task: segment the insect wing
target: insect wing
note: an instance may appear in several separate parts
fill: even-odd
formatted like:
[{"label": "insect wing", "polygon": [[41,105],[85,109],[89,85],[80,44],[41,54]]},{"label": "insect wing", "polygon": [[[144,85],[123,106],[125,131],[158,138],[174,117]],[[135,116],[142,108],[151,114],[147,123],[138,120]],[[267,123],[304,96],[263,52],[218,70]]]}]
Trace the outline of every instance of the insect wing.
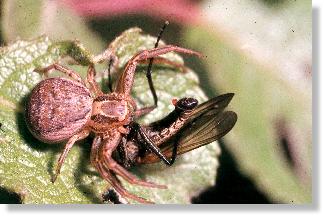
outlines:
[{"label": "insect wing", "polygon": [[215,116],[219,113],[223,111],[228,105],[232,99],[234,95],[234,93],[226,93],[228,94],[224,94],[211,99],[201,104],[196,108],[192,112],[188,122],[192,121],[200,116],[205,115]]},{"label": "insect wing", "polygon": [[[228,133],[234,126],[237,120],[237,116],[235,112],[227,111],[220,114],[216,117],[212,118],[208,115],[203,116],[196,121],[184,128],[183,132],[181,132],[180,137],[178,141],[178,149],[177,151],[178,155],[182,154],[202,146],[210,143],[219,139]],[[172,143],[163,149],[166,155],[171,155],[173,146],[172,147]]]},{"label": "insect wing", "polygon": [[[230,111],[220,112],[219,107],[213,108],[213,109],[201,111],[199,113],[195,113],[196,118],[191,118],[191,121],[179,132],[175,138],[171,140],[160,146],[159,146],[164,155],[171,158],[174,145],[176,144],[178,145],[177,154],[179,155],[195,149],[210,143],[219,139],[229,132],[234,126],[237,120],[237,113]],[[161,160],[155,155],[150,153],[141,158],[141,163],[153,163]],[[223,110],[224,108],[220,109]]]}]

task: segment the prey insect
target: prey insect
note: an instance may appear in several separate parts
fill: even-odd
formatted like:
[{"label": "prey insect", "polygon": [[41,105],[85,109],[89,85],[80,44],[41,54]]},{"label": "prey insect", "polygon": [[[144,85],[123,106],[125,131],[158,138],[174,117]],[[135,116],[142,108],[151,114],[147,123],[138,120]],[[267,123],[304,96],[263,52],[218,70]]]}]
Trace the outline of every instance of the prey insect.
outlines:
[{"label": "prey insect", "polygon": [[[118,155],[119,161],[125,167],[130,167],[135,165],[159,162],[161,160],[168,165],[173,165],[177,155],[180,155],[210,143],[219,139],[228,133],[234,126],[237,120],[237,116],[235,112],[231,111],[224,111],[234,95],[233,93],[227,93],[211,99],[199,105],[197,100],[193,98],[183,98],[174,102],[175,109],[172,112],[162,119],[145,126],[141,126],[134,122],[131,126],[131,131],[129,135],[119,147]],[[151,148],[155,145],[156,149]]]},{"label": "prey insect", "polygon": [[63,73],[71,77],[72,79],[63,78],[59,77],[46,79],[40,82],[32,91],[26,106],[25,117],[28,128],[33,135],[40,140],[47,143],[56,143],[68,140],[58,160],[57,166],[52,181],[56,180],[60,172],[62,166],[70,150],[77,141],[84,139],[91,133],[95,134],[91,149],[90,161],[100,174],[121,196],[145,203],[150,202],[129,192],[122,185],[117,176],[121,177],[130,183],[142,186],[160,188],[165,188],[165,186],[142,180],[129,172],[115,160],[112,156],[120,144],[124,137],[127,137],[130,131],[130,125],[139,117],[153,110],[155,106],[138,109],[134,100],[131,95],[135,72],[136,68],[139,63],[145,63],[152,58],[162,63],[177,67],[179,67],[179,65],[159,56],[172,51],[192,55],[201,56],[198,52],[172,45],[164,46],[142,51],[133,56],[126,65],[124,70],[119,77],[115,87],[111,93],[103,93],[95,80],[96,73],[94,65],[90,64],[88,68],[86,80],[83,80],[78,73],[59,64],[53,64],[42,70],[45,72],[54,69]]},{"label": "prey insect", "polygon": [[[193,150],[200,147],[208,144],[221,138],[229,132],[234,126],[237,120],[237,116],[235,112],[231,111],[224,111],[232,99],[234,93],[227,93],[211,99],[199,105],[197,100],[193,98],[183,98],[177,101],[172,101],[175,107],[173,111],[160,120],[144,126],[132,121],[130,125],[130,132],[127,137],[124,137],[113,156],[123,167],[128,168],[142,164],[155,163],[161,161],[168,165],[172,165],[177,156]],[[110,202],[120,203],[112,191],[108,190],[105,197],[109,198]]]}]

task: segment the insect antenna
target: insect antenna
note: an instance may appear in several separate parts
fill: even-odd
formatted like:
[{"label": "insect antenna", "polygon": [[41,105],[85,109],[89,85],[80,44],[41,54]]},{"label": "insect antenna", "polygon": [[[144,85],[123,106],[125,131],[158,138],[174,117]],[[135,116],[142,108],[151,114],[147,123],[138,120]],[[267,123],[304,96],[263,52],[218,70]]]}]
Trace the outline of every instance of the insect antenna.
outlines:
[{"label": "insect antenna", "polygon": [[[154,59],[155,58],[150,58],[149,64],[147,70],[146,75],[149,85],[149,87],[151,91],[154,101],[154,105],[156,108],[158,100],[157,96],[153,83],[151,74],[152,72],[152,67]],[[165,29],[169,23],[170,22],[166,21],[160,30],[160,31],[158,35],[157,40],[155,44],[154,48],[157,48],[160,40]]]},{"label": "insect antenna", "polygon": [[112,65],[114,60],[112,59],[114,58],[110,58],[108,65],[108,87],[111,93],[112,91],[113,93],[112,85],[111,70]]}]

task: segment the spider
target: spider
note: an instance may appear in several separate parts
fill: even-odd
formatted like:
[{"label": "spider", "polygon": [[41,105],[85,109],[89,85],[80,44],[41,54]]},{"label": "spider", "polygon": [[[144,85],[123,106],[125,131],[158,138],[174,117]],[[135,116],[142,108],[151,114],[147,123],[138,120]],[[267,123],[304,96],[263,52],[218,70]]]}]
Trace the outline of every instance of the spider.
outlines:
[{"label": "spider", "polygon": [[179,65],[158,56],[173,51],[186,54],[201,56],[198,52],[172,45],[164,46],[142,51],[133,56],[128,62],[124,70],[117,81],[115,89],[110,93],[103,93],[96,82],[95,79],[96,72],[93,64],[89,65],[86,80],[83,80],[78,73],[66,67],[56,63],[41,70],[45,72],[55,69],[71,77],[72,79],[59,77],[46,79],[40,82],[32,91],[29,99],[26,105],[25,116],[28,128],[33,135],[40,140],[46,143],[55,143],[68,140],[58,160],[56,170],[51,182],[55,182],[66,157],[76,141],[84,139],[92,132],[95,136],[92,144],[90,160],[92,165],[96,168],[102,178],[106,180],[121,196],[136,200],[142,203],[150,203],[150,202],[129,192],[122,186],[120,181],[117,177],[118,175],[130,183],[142,186],[158,188],[167,188],[165,186],[142,180],[126,170],[123,166],[117,163],[112,156],[114,152],[120,144],[123,138],[129,134],[130,130],[128,126],[137,118],[152,111],[155,106],[138,109],[134,100],[131,95],[136,67],[139,63],[144,63],[153,58],[157,61],[177,67]]}]

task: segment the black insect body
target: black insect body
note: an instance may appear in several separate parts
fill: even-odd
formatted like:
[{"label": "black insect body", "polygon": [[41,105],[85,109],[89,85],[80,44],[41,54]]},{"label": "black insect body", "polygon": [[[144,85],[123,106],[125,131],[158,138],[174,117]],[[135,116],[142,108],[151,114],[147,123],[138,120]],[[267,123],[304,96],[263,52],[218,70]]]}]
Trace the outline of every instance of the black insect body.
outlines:
[{"label": "black insect body", "polygon": [[145,126],[142,126],[136,123],[131,124],[131,131],[128,137],[118,149],[119,157],[119,161],[125,167],[130,167],[139,164],[155,163],[161,160],[168,165],[172,165],[177,155],[182,154],[208,144],[219,139],[228,133],[234,126],[237,120],[237,116],[235,112],[229,111],[224,111],[235,94],[229,93],[211,99],[199,105],[197,100],[193,98],[183,98],[174,103],[175,109],[168,115],[162,119]]}]

